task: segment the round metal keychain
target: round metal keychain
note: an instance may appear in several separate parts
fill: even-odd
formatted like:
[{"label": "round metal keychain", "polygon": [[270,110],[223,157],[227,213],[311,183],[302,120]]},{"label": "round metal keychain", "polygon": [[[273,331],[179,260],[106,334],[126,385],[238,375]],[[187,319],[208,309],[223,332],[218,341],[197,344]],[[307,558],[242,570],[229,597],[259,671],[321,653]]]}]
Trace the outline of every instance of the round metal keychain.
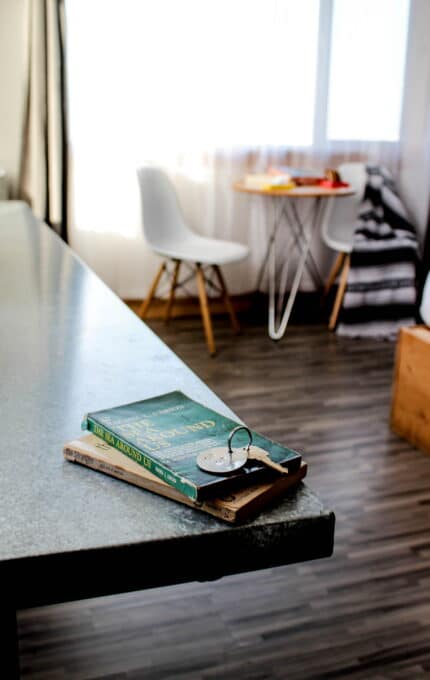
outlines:
[{"label": "round metal keychain", "polygon": [[[216,447],[199,453],[196,460],[198,467],[203,470],[215,474],[226,474],[239,469],[244,466],[248,459],[248,456],[252,442],[252,434],[248,427],[240,425],[236,427],[230,432],[227,443],[227,447]],[[245,430],[247,432],[249,439],[247,446],[239,449],[232,450],[232,440],[236,433],[241,430]]]}]

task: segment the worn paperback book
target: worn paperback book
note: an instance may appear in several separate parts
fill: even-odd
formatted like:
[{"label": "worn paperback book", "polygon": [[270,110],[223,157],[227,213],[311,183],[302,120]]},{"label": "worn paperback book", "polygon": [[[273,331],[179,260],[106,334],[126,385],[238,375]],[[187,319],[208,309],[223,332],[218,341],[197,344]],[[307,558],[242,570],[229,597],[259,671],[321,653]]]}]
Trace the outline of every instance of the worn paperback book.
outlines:
[{"label": "worn paperback book", "polygon": [[64,445],[63,451],[65,459],[103,473],[157,494],[197,509],[230,523],[238,523],[253,516],[273,502],[285,496],[287,492],[296,487],[305,476],[307,471],[307,465],[303,460],[300,467],[296,472],[286,475],[278,475],[273,480],[260,484],[254,484],[219,497],[200,502],[192,500],[156,477],[146,469],[120,453],[99,438],[91,434],[87,434]]}]

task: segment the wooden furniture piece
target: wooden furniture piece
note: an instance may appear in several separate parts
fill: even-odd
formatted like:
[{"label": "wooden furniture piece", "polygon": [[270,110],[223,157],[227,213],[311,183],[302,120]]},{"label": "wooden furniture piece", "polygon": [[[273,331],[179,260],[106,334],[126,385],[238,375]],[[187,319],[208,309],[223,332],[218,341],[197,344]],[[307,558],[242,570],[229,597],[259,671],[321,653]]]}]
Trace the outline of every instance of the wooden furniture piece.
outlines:
[{"label": "wooden furniture piece", "polygon": [[[256,189],[247,187],[245,183],[239,182],[234,185],[234,189],[241,192],[271,198],[273,219],[267,250],[261,269],[257,284],[258,290],[267,267],[269,276],[269,300],[268,333],[273,340],[280,340],[285,333],[305,267],[307,268],[317,288],[322,288],[322,281],[310,250],[311,245],[315,232],[321,228],[328,199],[354,195],[354,190],[350,188],[333,189],[316,186],[303,186],[290,189]],[[283,255],[283,263],[279,277],[277,277],[277,236],[282,223],[288,228],[290,237]],[[290,262],[290,256],[295,246],[300,254],[294,275],[290,292],[284,305],[287,283],[287,273]],[[295,201],[306,199],[312,203],[306,221],[301,218]],[[275,304],[276,293],[279,298]]]},{"label": "wooden furniture piece", "polygon": [[[199,298],[202,318],[209,353],[212,357],[216,351],[206,285],[220,293],[235,333],[240,333],[239,324],[220,267],[226,264],[236,263],[247,257],[249,253],[248,247],[239,243],[203,237],[193,232],[185,222],[172,184],[164,171],[154,166],[145,166],[137,170],[142,204],[142,222],[145,239],[153,251],[164,259],[154,279],[147,297],[140,309],[140,317],[144,319],[163,275],[170,273],[170,288],[165,311],[165,322],[169,320],[172,306],[177,290],[195,276]],[[190,271],[183,281],[179,280],[180,269],[183,264]],[[169,273],[168,262],[172,262],[172,269]],[[216,281],[212,280],[211,273],[215,275]]]},{"label": "wooden furniture piece", "polygon": [[48,227],[38,222],[24,203],[12,202],[0,207],[0,235],[2,259],[0,282],[2,297],[0,308],[1,414],[0,479],[0,633],[2,677],[12,680],[19,676],[16,628],[16,609],[197,580],[204,580],[331,555],[333,546],[334,516],[303,483],[281,502],[245,524],[233,527],[190,508],[64,461],[62,445],[79,435],[84,413],[142,399],[179,388],[189,396],[230,417],[235,417],[227,406],[116,297]]},{"label": "wooden furniture piece", "polygon": [[396,351],[396,356],[391,413],[391,426],[393,431],[406,439],[415,446],[430,454],[430,329],[424,325],[401,329],[399,335]]}]

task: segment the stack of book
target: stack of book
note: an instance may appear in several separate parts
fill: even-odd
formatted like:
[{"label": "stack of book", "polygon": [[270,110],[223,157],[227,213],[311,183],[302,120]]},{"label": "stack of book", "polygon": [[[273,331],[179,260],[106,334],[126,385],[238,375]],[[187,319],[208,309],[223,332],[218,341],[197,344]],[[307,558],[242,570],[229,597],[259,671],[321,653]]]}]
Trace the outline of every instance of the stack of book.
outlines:
[{"label": "stack of book", "polygon": [[324,178],[324,173],[314,169],[298,168],[290,166],[273,166],[268,169],[269,174],[276,176],[288,177],[294,186],[318,186]]},{"label": "stack of book", "polygon": [[283,190],[288,190],[294,188],[296,185],[289,174],[267,172],[269,173],[251,174],[247,174],[244,179],[244,184],[247,189],[260,191]]},{"label": "stack of book", "polygon": [[[213,451],[227,452],[229,436],[239,424],[177,391],[145,400],[85,415],[82,425],[88,434],[66,444],[63,451],[66,459],[112,476],[147,490],[188,505],[231,523],[249,518],[296,486],[305,475],[307,467],[300,454],[244,427],[231,440],[231,448],[247,452],[245,465],[231,472],[211,473],[200,467],[197,461],[198,455]],[[281,473],[272,468],[273,463],[281,465]]]},{"label": "stack of book", "polygon": [[268,167],[267,173],[257,174],[246,174],[244,180],[244,184],[247,189],[254,190],[263,191],[288,190],[297,187],[306,187],[319,186],[327,188],[334,188],[349,187],[348,183],[342,181],[339,173],[335,170],[329,168],[322,172],[310,169],[302,169],[289,166]]}]

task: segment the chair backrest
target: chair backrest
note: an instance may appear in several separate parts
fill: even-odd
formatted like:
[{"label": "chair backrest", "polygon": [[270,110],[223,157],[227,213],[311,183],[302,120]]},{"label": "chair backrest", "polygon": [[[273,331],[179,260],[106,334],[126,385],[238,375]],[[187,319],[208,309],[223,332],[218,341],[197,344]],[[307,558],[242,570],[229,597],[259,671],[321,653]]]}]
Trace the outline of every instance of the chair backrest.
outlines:
[{"label": "chair backrest", "polygon": [[420,314],[425,324],[430,327],[430,273],[428,273],[423,292],[420,309]]},{"label": "chair backrest", "polygon": [[342,198],[332,199],[324,217],[321,230],[323,240],[331,248],[345,252],[351,252],[355,226],[359,207],[362,200],[366,179],[366,167],[364,163],[360,162],[350,162],[339,165],[338,170],[343,181],[347,181],[356,192],[353,196]]},{"label": "chair backrest", "polygon": [[141,196],[142,216],[142,224],[145,238],[149,245],[155,248],[175,243],[189,235],[190,231],[184,220],[174,187],[166,173],[158,167],[148,165],[139,168],[137,172]]}]

